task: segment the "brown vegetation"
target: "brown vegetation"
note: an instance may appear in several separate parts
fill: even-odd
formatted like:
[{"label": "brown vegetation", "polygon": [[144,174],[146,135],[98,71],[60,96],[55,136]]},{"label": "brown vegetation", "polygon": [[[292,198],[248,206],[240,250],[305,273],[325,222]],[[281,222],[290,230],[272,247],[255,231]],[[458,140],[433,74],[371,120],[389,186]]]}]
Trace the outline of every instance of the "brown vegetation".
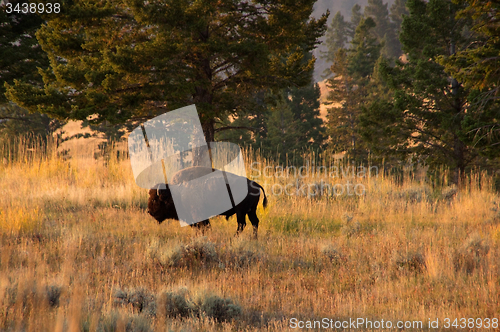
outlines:
[{"label": "brown vegetation", "polygon": [[[265,186],[270,206],[264,211],[260,205],[258,212],[261,217],[259,241],[252,240],[250,233],[234,238],[235,222],[219,217],[214,219],[212,230],[200,238],[188,227],[181,228],[177,220],[159,224],[145,213],[148,191],[135,185],[128,160],[108,159],[106,163],[74,156],[65,162],[54,152],[46,156],[36,155],[0,164],[0,331],[180,331],[285,330],[291,317],[307,320],[326,318],[343,319],[360,317],[389,320],[420,320],[469,317],[499,318],[500,198],[492,189],[488,177],[474,174],[460,190],[436,188],[408,177],[400,184],[383,175],[354,179],[366,187],[366,195],[274,196],[272,185],[296,181],[280,177],[255,177],[256,173],[248,164],[248,176]],[[267,164],[266,160],[257,159],[261,172]],[[346,179],[337,178],[330,181],[342,182]],[[305,178],[302,182],[319,180]]]}]

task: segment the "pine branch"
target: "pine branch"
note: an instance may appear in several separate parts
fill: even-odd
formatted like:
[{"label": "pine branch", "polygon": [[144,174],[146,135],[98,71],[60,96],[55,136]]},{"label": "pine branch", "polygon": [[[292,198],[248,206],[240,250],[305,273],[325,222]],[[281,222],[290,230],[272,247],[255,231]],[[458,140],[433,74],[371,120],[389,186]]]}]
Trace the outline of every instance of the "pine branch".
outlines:
[{"label": "pine branch", "polygon": [[216,127],[215,132],[226,131],[224,130],[240,129],[244,129],[249,130],[255,132],[259,130],[259,129],[254,127],[240,126],[227,126],[225,127],[217,128]]},{"label": "pine branch", "polygon": [[30,120],[26,118],[16,117],[2,117],[4,116],[0,117],[0,121],[3,120],[19,120],[27,122],[31,122]]}]

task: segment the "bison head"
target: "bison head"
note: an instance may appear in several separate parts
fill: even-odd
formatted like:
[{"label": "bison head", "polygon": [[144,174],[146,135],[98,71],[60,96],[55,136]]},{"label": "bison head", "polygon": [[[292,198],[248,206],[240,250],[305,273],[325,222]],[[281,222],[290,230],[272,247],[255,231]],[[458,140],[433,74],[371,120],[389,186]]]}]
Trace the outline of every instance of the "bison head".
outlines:
[{"label": "bison head", "polygon": [[157,185],[153,188],[149,190],[148,209],[148,213],[153,217],[160,223],[167,219],[174,219],[178,220],[178,217],[170,190],[167,185],[161,184],[162,185]]}]

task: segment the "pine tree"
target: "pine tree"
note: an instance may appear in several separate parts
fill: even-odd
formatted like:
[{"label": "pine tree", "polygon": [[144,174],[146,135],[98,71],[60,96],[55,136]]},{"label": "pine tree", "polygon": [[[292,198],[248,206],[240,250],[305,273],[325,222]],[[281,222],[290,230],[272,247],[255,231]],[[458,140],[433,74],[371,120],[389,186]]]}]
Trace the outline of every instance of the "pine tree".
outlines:
[{"label": "pine tree", "polygon": [[351,44],[349,59],[349,69],[351,74],[359,80],[360,84],[364,86],[368,83],[368,78],[372,74],[375,62],[378,60],[382,46],[377,39],[372,30],[376,27],[375,21],[370,17],[361,20],[357,28]]},{"label": "pine tree", "polygon": [[[432,166],[447,165],[453,169],[452,181],[459,183],[459,174],[463,175],[467,168],[479,153],[472,143],[474,135],[470,133],[470,120],[474,117],[465,108],[470,91],[466,89],[453,77],[445,73],[443,66],[436,61],[440,58],[447,58],[469,43],[464,32],[469,21],[462,19],[457,19],[455,14],[460,9],[460,5],[447,0],[408,0],[407,5],[410,14],[404,17],[400,37],[403,48],[408,57],[408,62],[397,61],[394,69],[386,61],[380,64],[380,72],[394,93],[394,100],[380,100],[372,104],[363,115],[364,138],[370,141],[373,149],[382,153],[387,153],[405,158],[419,159]],[[381,140],[391,144],[380,145]]]},{"label": "pine tree", "polygon": [[22,135],[26,136],[26,141],[33,140],[33,143],[38,140],[47,141],[48,137],[61,127],[61,124],[45,115],[37,114],[30,114],[25,110],[12,103],[6,103],[0,106],[0,142],[12,142],[17,138]]},{"label": "pine tree", "polygon": [[500,61],[500,41],[498,37],[500,34],[500,3],[482,0],[476,1],[471,1],[467,0],[468,6],[457,14],[458,17],[470,19],[473,23],[471,28],[475,42],[470,44],[466,49],[457,49],[455,54],[447,58],[440,59],[442,63],[446,65],[446,70],[453,74],[458,79],[467,87],[474,89],[484,90],[493,89],[490,95],[497,96],[500,92],[500,72],[497,65]]},{"label": "pine tree", "polygon": [[330,147],[338,152],[346,151],[351,158],[362,159],[367,156],[367,149],[360,133],[360,117],[361,111],[369,95],[370,82],[375,63],[379,57],[381,47],[371,30],[376,26],[373,18],[369,17],[360,21],[352,42],[352,46],[349,50],[341,49],[337,52],[335,61],[331,68],[331,72],[335,73],[335,77],[327,81],[329,91],[328,101],[334,106],[328,109],[328,133],[330,137]]},{"label": "pine tree", "polygon": [[394,32],[395,38],[391,43],[391,51],[388,53],[393,56],[399,58],[402,54],[401,44],[399,41],[399,35],[404,15],[408,15],[408,11],[406,7],[406,0],[396,0],[390,8],[390,12],[389,16],[392,22],[392,27]]},{"label": "pine tree", "polygon": [[[296,155],[295,162],[301,163],[301,152],[312,150],[316,151],[324,146],[325,132],[324,123],[320,115],[320,90],[318,85],[312,83],[304,87],[284,89],[277,94],[259,95],[254,109],[242,114],[238,118],[222,123],[221,127],[230,126],[241,130],[224,131],[217,133],[217,139],[238,142],[243,145],[250,146],[255,150],[260,149],[263,155],[274,158],[278,152],[280,156],[280,162],[285,162],[286,155]],[[279,140],[280,130],[286,133],[292,129],[296,138],[288,137],[285,143],[281,142],[279,150],[276,145]],[[287,125],[295,127],[287,129],[282,127],[281,121]],[[254,111],[265,105],[265,110]]]},{"label": "pine tree", "polygon": [[474,134],[473,146],[481,149],[480,154],[486,159],[483,164],[491,164],[498,169],[500,153],[500,73],[498,69],[500,60],[500,17],[500,3],[482,0],[480,1],[467,1],[468,6],[456,14],[459,18],[468,19],[472,22],[470,39],[475,41],[468,44],[466,48],[458,49],[456,53],[449,57],[441,57],[439,62],[445,66],[445,71],[461,82],[466,88],[471,89],[467,104],[467,112],[470,116],[469,121],[471,130]]},{"label": "pine tree", "polygon": [[289,97],[285,94],[282,95],[283,99],[279,101],[276,106],[270,108],[266,121],[268,132],[267,137],[264,143],[271,154],[279,156],[279,161],[284,162],[286,158],[286,154],[296,151],[300,148],[300,141],[304,138],[298,126],[298,121],[295,117],[289,103],[284,99]]},{"label": "pine tree", "polygon": [[355,30],[358,25],[359,27],[359,24],[362,18],[363,18],[363,14],[361,11],[361,6],[357,4],[356,4],[352,7],[351,12],[351,28],[352,26],[351,34],[351,38],[354,37]]},{"label": "pine tree", "polygon": [[379,42],[384,44],[384,48],[382,52],[389,57],[399,57],[399,44],[394,27],[391,23],[389,16],[388,5],[381,0],[368,0],[368,3],[364,10],[364,17],[372,17],[376,25],[373,30],[373,32]]},{"label": "pine tree", "polygon": [[388,9],[388,5],[381,0],[368,0],[368,4],[364,9],[364,17],[372,17],[376,25],[373,30],[373,32],[379,41],[382,41],[387,33],[390,29],[389,13]]},{"label": "pine tree", "polygon": [[349,59],[347,50],[341,49],[336,52],[335,60],[330,70],[335,74],[335,77],[327,80],[327,86],[329,90],[328,103],[334,106],[328,108],[327,120],[328,118],[328,128],[327,132],[330,137],[330,142],[329,147],[338,152],[347,151],[351,157],[356,154],[357,145],[359,142],[359,136],[357,132],[357,125],[359,93],[356,82],[349,69]]},{"label": "pine tree", "polygon": [[[343,15],[338,11],[333,18],[331,23],[328,28],[326,34],[326,38],[324,43],[328,51],[323,52],[322,58],[326,60],[326,62],[331,63],[334,61],[334,56],[337,51],[341,48],[347,48],[348,43],[352,37],[351,33],[352,29],[350,22],[345,21]],[[325,78],[331,75],[330,68],[326,69],[324,74]]]},{"label": "pine tree", "polygon": [[216,134],[216,140],[221,141],[237,142],[241,145],[254,148],[255,150],[262,147],[262,141],[266,139],[267,133],[266,119],[269,111],[268,106],[270,104],[274,104],[275,96],[270,93],[265,93],[264,91],[260,91],[254,95],[254,103],[247,109],[241,112],[239,112],[237,116],[230,115],[221,119],[218,123],[215,130]]},{"label": "pine tree", "polygon": [[320,102],[321,92],[318,84],[310,84],[301,88],[293,87],[287,90],[289,98],[285,100],[289,106],[297,123],[297,128],[300,133],[300,139],[298,143],[297,149],[302,150],[312,149],[316,151],[324,146],[325,134],[324,122],[320,115]]},{"label": "pine tree", "polygon": [[389,16],[399,36],[399,32],[403,19],[403,15],[408,15],[408,11],[406,7],[406,4],[407,0],[395,0],[391,7],[390,8],[390,12]]},{"label": "pine tree", "polygon": [[[49,59],[38,43],[35,37],[35,33],[44,21],[34,13],[19,13],[15,11],[7,14],[7,7],[4,5],[0,7],[0,72],[0,104],[6,103],[7,99],[5,95],[6,90],[4,84],[5,82],[12,83],[15,79],[32,82],[40,86],[44,86],[42,80],[38,72],[37,67],[45,68],[49,66]],[[28,1],[22,0],[10,1],[11,8],[15,8],[18,5],[28,4]]]},{"label": "pine tree", "polygon": [[14,9],[19,5],[22,9],[24,4],[29,4],[28,1],[22,0],[10,1],[10,6],[4,5],[0,6],[0,126],[0,141],[12,141],[20,135],[28,135],[32,138],[46,140],[57,129],[64,124],[60,121],[54,120],[46,115],[37,113],[31,114],[26,110],[9,101],[6,95],[6,84],[12,84],[16,79],[27,81],[36,86],[43,87],[43,82],[37,68],[47,68],[49,64],[49,59],[36,40],[35,33],[44,21],[35,14],[18,12],[10,9],[11,13],[7,12],[8,8]]},{"label": "pine tree", "polygon": [[146,3],[140,0],[116,0],[103,3],[90,0],[67,2],[59,14],[43,16],[47,22],[37,33],[37,39],[49,56],[51,67],[43,72],[44,87],[40,88],[26,81],[19,81],[7,88],[10,99],[31,111],[43,113],[62,118],[85,120],[94,115],[92,123],[97,124],[106,121],[112,124],[146,120],[164,112],[196,103],[207,142],[214,140],[215,122],[229,111],[235,113],[247,107],[255,91],[266,89],[276,90],[291,85],[305,85],[310,81],[315,59],[305,60],[305,56],[316,46],[325,29],[327,15],[317,20],[310,18],[315,0],[294,1],[282,0],[253,2],[225,0],[192,1],[186,0],[165,0]]}]

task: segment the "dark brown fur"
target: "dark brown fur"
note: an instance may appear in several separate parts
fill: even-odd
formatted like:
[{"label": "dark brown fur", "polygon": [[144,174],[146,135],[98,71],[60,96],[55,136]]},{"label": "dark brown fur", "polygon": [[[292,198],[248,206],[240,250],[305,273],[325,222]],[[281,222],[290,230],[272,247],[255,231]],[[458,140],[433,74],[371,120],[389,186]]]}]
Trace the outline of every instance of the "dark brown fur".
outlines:
[{"label": "dark brown fur", "polygon": [[[257,236],[259,220],[256,214],[257,207],[260,197],[260,188],[264,194],[263,207],[267,207],[267,198],[265,194],[264,188],[254,181],[247,179],[248,193],[246,197],[238,204],[234,207],[221,214],[227,219],[236,213],[238,226],[236,234],[241,233],[246,225],[246,216],[247,214],[252,224],[255,238]],[[167,219],[179,220],[174,204],[170,190],[166,184],[158,184],[149,190],[148,209],[148,213],[160,223]],[[192,225],[192,227],[203,228],[210,227],[210,223],[208,219]],[[188,173],[192,174],[193,172]]]}]

